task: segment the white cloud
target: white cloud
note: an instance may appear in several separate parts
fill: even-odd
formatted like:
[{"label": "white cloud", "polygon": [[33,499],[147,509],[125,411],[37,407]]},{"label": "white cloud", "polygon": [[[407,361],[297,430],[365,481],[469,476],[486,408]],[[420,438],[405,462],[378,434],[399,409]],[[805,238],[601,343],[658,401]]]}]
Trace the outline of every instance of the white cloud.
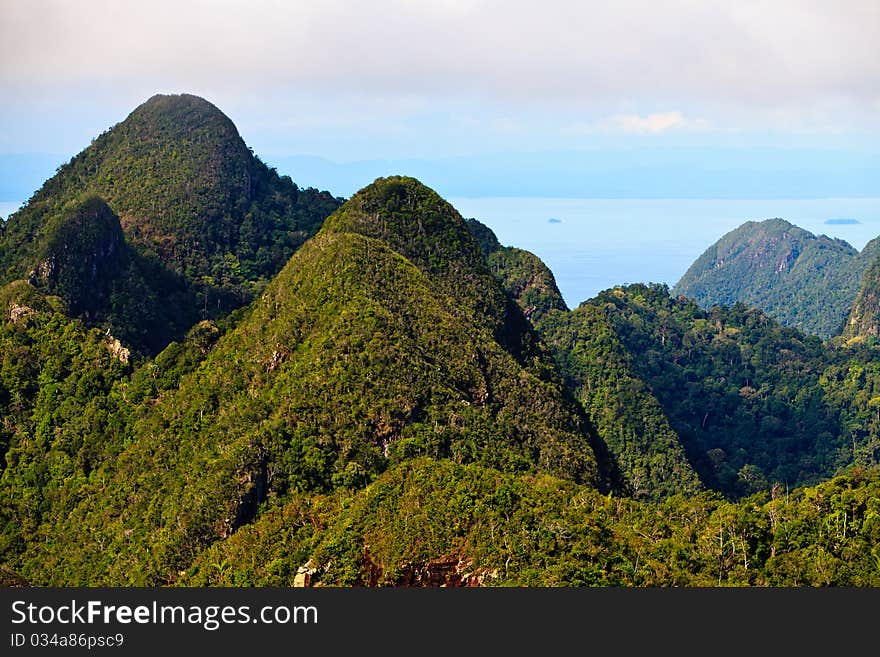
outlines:
[{"label": "white cloud", "polygon": [[593,122],[576,122],[567,127],[565,133],[573,135],[588,135],[600,133],[642,135],[657,135],[672,131],[678,131],[701,132],[710,130],[714,127],[708,119],[694,119],[686,118],[680,111],[672,111],[647,114],[643,116],[638,114],[618,114]]},{"label": "white cloud", "polygon": [[[189,92],[207,97],[271,150],[292,150],[306,138],[330,132],[345,136],[345,146],[367,153],[391,143],[402,152],[417,133],[457,152],[476,150],[480,143],[503,149],[510,141],[535,150],[554,137],[571,145],[622,134],[651,135],[757,131],[877,133],[880,121],[876,95],[880,85],[880,2],[873,0],[665,0],[548,0],[538,3],[528,0],[183,0],[0,0],[0,141],[32,144],[56,122],[59,134],[79,114],[87,136],[104,128],[154,93]],[[287,129],[292,144],[278,142],[281,128]],[[80,144],[81,134],[63,138]]]},{"label": "white cloud", "polygon": [[630,134],[659,134],[672,129],[681,129],[685,124],[684,116],[679,112],[668,112],[666,113],[655,113],[643,117],[638,115],[620,115],[612,117],[603,123],[603,127],[610,130],[617,130]]}]

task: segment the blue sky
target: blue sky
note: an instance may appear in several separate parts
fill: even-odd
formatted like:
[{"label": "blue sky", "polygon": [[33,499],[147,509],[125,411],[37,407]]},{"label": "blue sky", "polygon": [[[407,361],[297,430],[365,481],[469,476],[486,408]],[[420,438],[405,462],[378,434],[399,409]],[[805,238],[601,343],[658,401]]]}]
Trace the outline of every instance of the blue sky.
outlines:
[{"label": "blue sky", "polygon": [[0,202],[25,199],[54,169],[154,93],[187,92],[202,95],[228,114],[258,155],[298,181],[346,196],[378,175],[411,172],[449,196],[501,195],[656,198],[880,196],[880,4],[874,0],[811,1],[621,0],[614,2],[412,0],[295,2],[249,1],[3,0],[0,11]]}]

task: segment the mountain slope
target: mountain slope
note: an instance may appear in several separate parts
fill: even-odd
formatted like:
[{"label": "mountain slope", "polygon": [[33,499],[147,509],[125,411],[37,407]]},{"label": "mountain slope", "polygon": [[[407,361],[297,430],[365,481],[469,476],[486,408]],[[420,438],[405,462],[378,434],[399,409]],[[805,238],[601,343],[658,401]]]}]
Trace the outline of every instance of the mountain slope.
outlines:
[{"label": "mountain slope", "polygon": [[60,298],[43,295],[25,281],[17,281],[0,288],[0,563],[8,564],[29,540],[36,540],[41,523],[63,507],[69,492],[83,486],[97,467],[120,451],[127,434],[125,404],[117,404],[111,393],[117,383],[126,380],[131,371],[128,352],[117,340],[66,316]]},{"label": "mountain slope", "polygon": [[474,218],[466,220],[468,227],[488,261],[492,272],[498,279],[505,291],[516,301],[526,318],[533,324],[551,310],[568,310],[551,271],[537,256],[528,251],[514,247],[502,246],[492,230]]},{"label": "mountain slope", "polygon": [[616,462],[621,474],[623,491],[636,498],[660,498],[680,493],[693,493],[704,487],[689,460],[681,441],[672,427],[654,393],[641,377],[633,361],[639,358],[639,354],[628,351],[617,334],[602,304],[587,302],[569,313],[555,312],[546,315],[538,325],[539,332],[555,351],[560,367]]},{"label": "mountain slope", "polygon": [[[307,579],[317,585],[524,585],[557,586],[876,585],[877,494],[880,447],[880,356],[870,340],[833,348],[741,305],[702,311],[692,301],[671,298],[665,286],[615,287],[571,312],[555,308],[531,318],[552,341],[556,356],[600,434],[575,402],[513,297],[522,279],[491,268],[451,207],[413,178],[377,179],[299,250],[253,304],[219,323],[203,322],[134,372],[119,342],[64,315],[65,302],[20,280],[0,288],[0,435],[6,459],[0,479],[0,579],[13,584],[290,585]],[[72,215],[99,236],[114,234],[112,216]],[[743,501],[731,502],[695,486],[690,461],[705,483]],[[846,466],[850,473],[807,489],[791,489],[799,481],[825,479]],[[608,491],[615,460],[624,486]],[[514,262],[539,272],[534,257]],[[437,242],[453,234],[455,249]]]},{"label": "mountain slope", "polygon": [[880,333],[880,257],[867,268],[862,279],[859,291],[847,320],[844,330],[844,338],[860,338],[877,337]]},{"label": "mountain slope", "polygon": [[774,484],[795,485],[816,483],[854,464],[873,465],[880,457],[880,422],[874,397],[880,378],[877,349],[840,349],[825,345],[817,338],[781,326],[758,311],[740,304],[701,311],[692,300],[671,297],[664,286],[634,285],[605,292],[591,302],[604,308],[615,332],[629,353],[638,376],[650,386],[705,485],[733,497],[748,494]]},{"label": "mountain slope", "polygon": [[585,303],[573,311],[568,311],[549,268],[535,255],[521,249],[502,246],[492,230],[475,219],[468,219],[468,226],[488,258],[492,271],[550,347],[569,388],[584,408],[615,465],[620,491],[638,498],[660,498],[680,492],[693,492],[701,488],[701,481],[688,461],[678,437],[670,426],[659,403],[647,385],[638,377],[631,362],[633,357],[624,347],[601,308]]},{"label": "mountain slope", "polygon": [[850,473],[811,488],[757,495],[733,504],[709,492],[679,495],[655,503],[612,497],[548,476],[518,476],[475,465],[421,459],[394,466],[368,487],[353,493],[294,499],[203,552],[177,583],[184,586],[290,586],[307,582],[313,586],[667,586],[671,587],[762,586],[877,586],[876,546],[880,538],[880,524],[876,520],[880,487],[880,469]]},{"label": "mountain slope", "polygon": [[[249,315],[217,342],[196,370],[182,377],[178,389],[162,394],[133,421],[131,446],[96,474],[107,486],[78,493],[75,507],[41,530],[57,540],[31,545],[15,568],[31,581],[55,581],[155,583],[169,581],[205,547],[235,532],[264,508],[296,492],[362,487],[390,465],[422,454],[478,463],[510,472],[545,472],[593,486],[604,485],[591,441],[596,439],[588,422],[564,390],[551,362],[514,304],[512,310],[461,219],[444,201],[413,179],[382,179],[361,191],[301,248],[255,303]],[[386,241],[357,232],[395,224]],[[515,354],[498,338],[522,335]],[[501,315],[478,316],[474,309],[488,305]],[[451,249],[446,239],[449,234],[462,235]],[[393,247],[412,253],[412,261]]]},{"label": "mountain slope", "polygon": [[124,235],[137,253],[148,261],[182,278],[198,301],[184,311],[212,317],[248,302],[265,282],[278,272],[293,252],[319,228],[324,218],[339,206],[340,200],[314,189],[301,190],[287,177],[280,177],[252,154],[229,119],[208,101],[192,95],[157,95],[148,100],[64,165],[33,196],[26,206],[8,218],[0,240],[0,283],[24,277],[40,262],[39,245],[58,238],[52,234],[69,203],[90,196],[100,196],[120,219]]},{"label": "mountain slope", "polygon": [[758,308],[784,325],[795,327],[824,339],[839,334],[856,295],[863,272],[880,248],[876,240],[865,247],[861,254],[845,242],[822,235],[816,236],[781,219],[770,219],[760,222],[747,222],[724,236],[697,259],[672,290],[674,294],[694,298],[703,309],[716,305],[729,306],[739,302]]},{"label": "mountain slope", "polygon": [[91,324],[104,327],[126,345],[152,352],[158,351],[196,322],[198,316],[195,296],[182,279],[157,263],[142,256],[130,246],[123,233],[118,218],[102,199],[93,196],[69,202],[60,213],[52,217],[32,246],[36,259],[28,276],[29,282],[46,294],[60,297],[66,304],[66,312]]}]

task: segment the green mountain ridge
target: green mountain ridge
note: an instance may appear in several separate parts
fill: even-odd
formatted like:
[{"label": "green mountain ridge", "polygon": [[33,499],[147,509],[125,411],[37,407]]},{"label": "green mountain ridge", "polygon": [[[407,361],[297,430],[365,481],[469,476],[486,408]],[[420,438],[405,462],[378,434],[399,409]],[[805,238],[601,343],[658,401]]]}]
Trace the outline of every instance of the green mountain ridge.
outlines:
[{"label": "green mountain ridge", "polygon": [[[634,285],[607,290],[570,312],[558,307],[533,319],[537,330],[554,352],[559,368],[595,426],[619,472],[621,492],[645,500],[706,487],[736,498],[779,483],[790,486],[818,483],[854,462],[869,466],[877,462],[880,428],[870,414],[877,371],[873,347],[859,350],[841,349],[776,323],[757,309],[749,310],[742,304],[703,311],[691,300],[672,297],[664,286]],[[498,268],[497,274],[509,293],[526,309],[535,307],[521,300],[523,269],[519,260],[511,261],[510,269]],[[491,230],[473,219],[470,227],[489,255],[525,252],[500,245]]]},{"label": "green mountain ridge", "polygon": [[557,286],[553,273],[540,258],[526,250],[509,246],[502,246],[491,229],[474,218],[470,218],[466,220],[467,226],[488,262],[493,275],[498,278],[506,292],[516,301],[525,316],[533,324],[544,314],[554,309],[568,311],[567,306]]},{"label": "green mountain ridge", "polygon": [[619,587],[878,586],[880,575],[875,564],[880,525],[876,520],[880,495],[880,473],[876,470],[842,476],[812,488],[758,495],[733,504],[709,492],[670,497],[657,503],[610,496],[547,476],[517,476],[475,465],[420,459],[396,465],[363,490],[310,499],[296,498],[206,550],[180,578],[178,586],[289,586],[294,580],[314,586],[607,586]]},{"label": "green mountain ridge", "polygon": [[617,337],[609,320],[598,308],[587,303],[569,312],[557,287],[552,273],[538,257],[525,250],[501,245],[492,231],[475,219],[469,219],[468,225],[487,257],[495,275],[553,351],[558,367],[594,425],[616,467],[620,491],[638,498],[656,498],[679,492],[695,492],[703,486],[686,457],[679,438],[669,425],[658,402],[649,388],[634,371],[630,355]]},{"label": "green mountain ridge", "polygon": [[[464,299],[468,287],[445,279],[443,273],[456,269],[454,253],[449,268],[434,259],[415,264],[381,240],[352,232],[351,216],[391,187],[403,202],[430,200],[438,218],[439,235],[458,230],[469,253],[480,253],[460,217],[435,195],[412,179],[385,179],[361,191],[301,249],[257,301],[250,315],[218,341],[196,369],[134,416],[124,443],[129,445],[93,475],[110,485],[79,500],[43,529],[58,538],[51,546],[33,545],[38,557],[15,568],[28,579],[78,577],[83,581],[124,581],[138,584],[168,582],[206,546],[235,532],[258,512],[259,505],[295,491],[324,491],[339,487],[361,487],[393,463],[421,454],[479,463],[513,472],[544,472],[604,487],[591,444],[591,428],[555,375],[549,355],[531,352],[526,367],[494,337],[505,318],[477,322],[467,306],[482,306],[486,298]],[[505,299],[495,279],[479,277],[472,284],[479,294]],[[394,200],[386,207],[370,205],[380,219],[407,222]],[[409,221],[417,228],[419,214],[409,212]]]},{"label": "green mountain ridge", "polygon": [[131,247],[124,235],[118,218],[101,198],[87,197],[67,204],[62,212],[53,218],[43,232],[41,241],[35,243],[36,265],[28,274],[29,282],[48,295],[57,296],[64,300],[68,314],[81,318],[91,325],[104,327],[125,344],[155,352],[167,345],[173,338],[181,336],[198,318],[196,297],[180,276],[174,274],[159,264],[144,257]]},{"label": "green mountain ridge", "polygon": [[705,309],[714,305],[729,306],[739,302],[759,308],[783,324],[826,339],[840,334],[858,291],[862,275],[873,260],[880,255],[880,239],[872,240],[860,253],[844,241],[822,235],[816,236],[781,219],[769,219],[761,222],[749,221],[725,235],[709,248],[696,260],[673,288],[673,294],[694,298]]},{"label": "green mountain ridge", "polygon": [[[545,263],[527,250],[501,245],[489,227],[461,215],[435,192],[410,176],[380,177],[345,202],[295,185],[254,159],[227,118],[202,98],[156,96],[65,166],[7,226],[0,243],[0,475],[0,583],[16,585],[268,586],[877,586],[880,580],[875,547],[880,541],[880,345],[868,335],[824,342],[742,303],[706,309],[663,286],[638,284],[610,289],[570,311]],[[779,222],[749,228],[760,233],[754,242],[732,240],[728,255],[744,271],[820,269],[839,283],[842,259],[868,256]],[[867,270],[858,315],[870,324],[874,269]],[[144,351],[134,359],[124,340]]]}]

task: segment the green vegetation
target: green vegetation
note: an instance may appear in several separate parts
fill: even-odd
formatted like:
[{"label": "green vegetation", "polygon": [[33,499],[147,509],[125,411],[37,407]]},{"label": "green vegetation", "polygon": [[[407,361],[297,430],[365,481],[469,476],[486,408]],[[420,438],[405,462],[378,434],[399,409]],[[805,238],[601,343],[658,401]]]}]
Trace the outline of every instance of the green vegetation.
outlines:
[{"label": "green vegetation", "polygon": [[157,263],[137,253],[125,240],[118,218],[104,201],[94,196],[70,202],[60,214],[53,217],[42,233],[42,241],[34,244],[37,255],[36,265],[29,275],[30,282],[47,294],[57,296],[65,301],[68,314],[81,318],[89,324],[104,327],[125,344],[154,353],[182,334],[198,319],[196,297],[182,279]]},{"label": "green vegetation", "polygon": [[[825,343],[741,303],[707,309],[656,284],[613,288],[569,311],[548,268],[528,251],[502,246],[486,225],[463,219],[452,206],[412,177],[380,178],[342,205],[327,194],[300,189],[254,159],[226,118],[201,98],[159,96],[149,101],[62,168],[4,228],[0,241],[0,578],[4,585],[178,585],[563,586],[879,586],[880,566],[880,346],[875,337],[878,264],[867,271],[847,334]],[[780,223],[762,223],[756,243],[724,250],[746,275],[772,261],[793,273],[808,261],[829,273],[824,285],[843,285],[834,259],[866,257]],[[808,293],[786,278],[795,301]]]},{"label": "green vegetation", "polygon": [[[70,252],[68,272],[86,272],[94,239],[103,238],[102,247],[121,243],[105,212],[99,212],[89,231],[71,231],[70,205],[90,196],[101,197],[120,219],[122,231],[140,261],[129,274],[115,300],[106,288],[93,300],[75,285],[65,286],[76,308],[82,307],[82,317],[92,324],[111,327],[135,348],[154,354],[173,338],[177,340],[196,319],[215,318],[249,302],[282,267],[298,247],[319,229],[323,219],[338,207],[341,200],[313,189],[300,190],[287,176],[280,176],[254,156],[244,143],[230,120],[206,100],[190,95],[154,96],[64,165],[36,192],[25,207],[9,217],[0,239],[0,283],[25,278],[45,263],[45,248],[63,243]],[[177,312],[153,317],[155,326],[144,332],[142,318],[128,313],[141,302],[140,293],[149,307],[155,296]],[[166,293],[169,284],[184,288],[169,304]],[[107,288],[109,279],[97,276]]]},{"label": "green vegetation", "polygon": [[859,290],[844,329],[844,337],[851,339],[876,339],[880,333],[880,257],[872,263],[863,276]]},{"label": "green vegetation", "polygon": [[[492,275],[468,272],[455,259],[478,249],[460,219],[445,203],[411,178],[389,206],[371,206],[382,222],[388,213],[405,228],[421,216],[414,209],[407,217],[398,210],[397,200],[435,203],[438,222],[430,228],[440,234],[464,228],[459,249],[431,262],[413,263],[381,240],[342,230],[360,227],[343,221],[356,215],[348,205],[328,220],[322,232],[301,248],[250,310],[200,361],[197,347],[169,347],[156,361],[156,369],[119,385],[116,393],[133,403],[127,448],[92,474],[88,483],[70,494],[41,529],[55,540],[29,543],[13,569],[32,581],[159,583],[170,580],[206,546],[235,532],[265,505],[298,493],[362,487],[390,465],[424,454],[514,472],[542,472],[601,486],[589,424],[566,393],[549,357],[533,349],[526,367],[493,334],[510,335],[504,322],[518,320],[499,317],[475,321],[469,307],[504,296]],[[382,191],[383,179],[352,198],[355,210]],[[464,284],[451,286],[446,275],[453,269]],[[161,373],[165,369],[182,370],[177,381]],[[468,288],[479,290],[480,298],[466,298]]]},{"label": "green vegetation", "polygon": [[673,294],[694,298],[701,307],[729,306],[739,302],[758,308],[781,323],[825,339],[840,333],[857,293],[862,276],[868,266],[880,253],[880,240],[873,240],[859,253],[844,241],[812,234],[781,219],[771,219],[761,222],[748,222],[724,236],[697,259],[673,289]]},{"label": "green vegetation", "polygon": [[516,301],[525,317],[533,324],[551,310],[568,310],[557,286],[553,274],[545,264],[534,254],[518,248],[501,246],[493,231],[475,219],[466,219],[467,226],[476,240],[488,262],[492,272],[499,281],[506,293]]},{"label": "green vegetation", "polygon": [[313,585],[633,586],[877,586],[880,582],[880,470],[858,471],[811,488],[759,494],[733,504],[713,494],[676,495],[661,502],[641,502],[607,495],[547,476],[517,476],[478,466],[420,459],[396,466],[362,491],[292,500],[200,554],[178,583],[184,585],[249,586],[290,586],[301,566],[311,569]]},{"label": "green vegetation", "polygon": [[4,458],[0,478],[0,553],[5,561],[29,542],[39,540],[41,523],[61,509],[69,507],[68,495],[86,484],[99,464],[115,456],[123,446],[127,432],[127,417],[114,392],[114,385],[126,379],[131,369],[124,354],[115,351],[113,341],[99,331],[86,329],[79,320],[69,320],[61,311],[65,305],[56,297],[44,297],[22,280],[0,288],[0,451]]},{"label": "green vegetation", "polygon": [[651,388],[704,485],[732,496],[747,495],[778,483],[788,487],[821,481],[853,463],[872,465],[880,459],[879,422],[871,401],[879,392],[878,349],[868,346],[857,348],[835,348],[793,329],[782,327],[757,310],[740,305],[703,311],[692,300],[671,297],[665,286],[635,285],[606,291],[585,305],[601,311],[632,358],[631,364],[637,376]]},{"label": "green vegetation", "polygon": [[490,228],[471,218],[468,225],[488,259],[493,272],[553,350],[560,370],[596,429],[618,490],[639,498],[659,498],[678,492],[693,492],[702,488],[699,479],[687,460],[679,440],[650,389],[635,373],[629,354],[602,311],[588,303],[569,313],[551,272],[537,256],[521,249],[501,246]]},{"label": "green vegetation", "polygon": [[638,357],[629,352],[617,334],[612,323],[601,307],[585,303],[572,312],[553,312],[539,323],[539,330],[556,352],[559,365],[615,460],[620,473],[622,491],[637,498],[657,498],[679,493],[693,493],[703,488],[700,480],[688,460],[680,440],[651,389],[640,377],[635,361]]}]

